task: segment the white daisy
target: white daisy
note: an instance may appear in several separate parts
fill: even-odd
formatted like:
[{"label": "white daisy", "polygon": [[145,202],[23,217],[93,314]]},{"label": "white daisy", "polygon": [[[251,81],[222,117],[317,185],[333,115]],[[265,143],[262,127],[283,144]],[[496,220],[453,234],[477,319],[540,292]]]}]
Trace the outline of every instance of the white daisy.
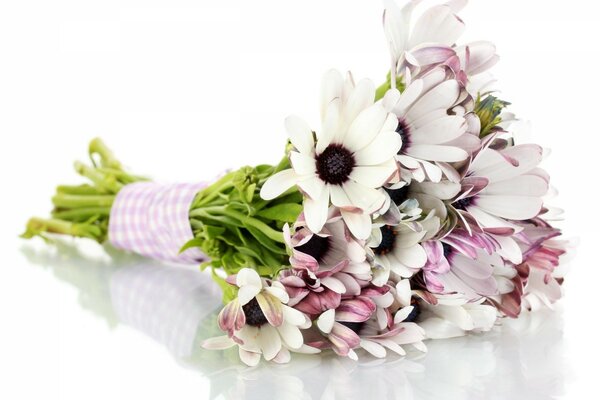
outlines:
[{"label": "white daisy", "polygon": [[368,244],[375,265],[372,284],[380,286],[388,282],[391,272],[402,278],[410,278],[423,267],[427,260],[427,254],[419,243],[427,238],[428,233],[436,233],[439,229],[439,219],[431,213],[427,218],[419,223],[421,229],[415,230],[410,226],[404,223],[393,225],[375,224]]},{"label": "white daisy", "polygon": [[444,175],[456,176],[456,174],[448,164],[466,160],[480,145],[480,139],[468,129],[470,114],[460,107],[461,113],[452,112],[464,98],[462,83],[456,80],[453,72],[445,66],[438,66],[417,79],[408,82],[406,88],[402,94],[395,90],[389,91],[385,100],[387,105],[398,118],[399,122],[396,132],[402,137],[402,146],[396,158],[403,167],[403,179],[409,182],[412,178],[420,182],[426,179],[438,183]]},{"label": "white daisy", "polygon": [[326,222],[330,203],[339,208],[343,218],[353,235],[359,239],[367,239],[371,230],[371,215],[383,206],[386,197],[378,190],[398,171],[394,157],[401,148],[401,137],[395,132],[399,120],[384,107],[385,102],[374,103],[375,89],[372,81],[364,80],[355,85],[350,75],[345,81],[338,71],[330,71],[324,77],[322,101],[322,129],[317,134],[316,143],[312,130],[303,120],[297,117],[289,117],[286,121],[286,128],[295,150],[290,152],[291,169],[279,172],[267,180],[261,190],[261,196],[268,200],[275,198],[296,184],[304,195],[304,214],[309,230],[318,234]]},{"label": "white daisy", "polygon": [[244,268],[236,275],[227,279],[239,288],[238,297],[226,305],[220,313],[218,319],[219,327],[229,335],[207,339],[202,346],[208,349],[224,349],[238,345],[240,359],[249,366],[257,365],[262,355],[267,360],[278,362],[287,362],[290,358],[290,350],[303,352],[307,351],[300,329],[306,329],[311,326],[311,322],[303,313],[286,305],[289,297],[283,286],[277,281],[268,282],[260,277],[257,272],[251,269]]}]

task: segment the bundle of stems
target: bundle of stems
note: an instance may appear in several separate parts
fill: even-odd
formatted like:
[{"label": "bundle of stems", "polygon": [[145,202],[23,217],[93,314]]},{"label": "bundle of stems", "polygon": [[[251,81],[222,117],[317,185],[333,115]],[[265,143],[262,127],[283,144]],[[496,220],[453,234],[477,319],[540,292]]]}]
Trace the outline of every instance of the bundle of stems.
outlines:
[{"label": "bundle of stems", "polygon": [[[275,200],[265,201],[259,195],[262,185],[273,174],[289,167],[289,160],[286,154],[278,165],[261,165],[254,167],[244,167],[226,174],[217,181],[198,192],[190,209],[189,220],[195,237],[182,247],[182,251],[195,246],[211,258],[201,266],[223,269],[226,274],[232,274],[244,267],[255,268],[262,276],[275,277],[282,268],[287,268],[288,258],[282,231],[283,225],[294,222],[302,210],[302,195],[294,188]],[[54,234],[88,238],[101,243],[107,240],[111,208],[118,192],[127,185],[149,179],[127,172],[101,139],[96,138],[88,145],[91,165],[75,162],[75,170],[89,182],[78,185],[59,185],[52,199],[53,209],[50,218],[31,218],[22,237],[27,238],[38,236],[48,239]]]}]

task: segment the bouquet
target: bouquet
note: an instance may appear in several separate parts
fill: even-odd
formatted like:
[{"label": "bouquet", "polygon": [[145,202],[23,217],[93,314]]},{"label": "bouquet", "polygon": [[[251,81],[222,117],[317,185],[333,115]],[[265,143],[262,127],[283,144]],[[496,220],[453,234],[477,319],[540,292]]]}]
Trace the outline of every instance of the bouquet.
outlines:
[{"label": "bouquet", "polygon": [[82,185],[57,187],[51,219],[31,218],[23,237],[59,234],[88,238],[159,260],[201,264],[222,288],[224,305],[217,320],[224,335],[206,340],[203,347],[216,350],[237,347],[241,361],[251,366],[263,359],[280,363],[289,361],[292,353],[318,353],[329,348],[340,356],[358,359],[359,350],[381,358],[392,352],[404,356],[407,350],[427,351],[424,341],[492,330],[503,319],[553,304],[562,296],[562,262],[570,245],[551,224],[561,213],[543,202],[550,191],[548,174],[539,166],[546,153],[540,146],[519,141],[516,117],[505,110],[511,104],[497,97],[490,69],[499,61],[492,42],[459,43],[465,25],[457,14],[467,1],[455,0],[425,8],[416,0],[405,2],[402,8],[390,0],[385,1],[383,25],[391,56],[391,68],[384,83],[377,88],[369,79],[357,80],[332,69],[324,75],[320,99],[321,125],[315,128],[296,115],[285,119],[288,141],[280,164],[245,167],[225,174],[212,183],[161,184],[128,172],[99,138],[92,141],[89,148],[91,164],[75,163],[76,171],[90,182]]}]

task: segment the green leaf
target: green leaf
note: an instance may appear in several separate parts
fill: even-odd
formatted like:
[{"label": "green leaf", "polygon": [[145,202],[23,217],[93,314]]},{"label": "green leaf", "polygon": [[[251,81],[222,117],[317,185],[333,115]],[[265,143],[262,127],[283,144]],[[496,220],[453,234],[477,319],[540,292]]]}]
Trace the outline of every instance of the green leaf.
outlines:
[{"label": "green leaf", "polygon": [[216,226],[206,225],[204,231],[205,234],[207,239],[216,239],[220,237],[226,230],[224,227],[220,227]]},{"label": "green leaf", "polygon": [[277,254],[287,254],[284,248],[282,248],[276,245],[275,242],[270,239],[259,230],[251,226],[246,226],[246,228],[251,235],[263,246],[267,249]]},{"label": "green leaf", "polygon": [[292,203],[286,203],[282,204],[279,204],[269,208],[264,209],[257,213],[257,215],[265,219],[292,223],[297,219],[303,208],[300,204]]},{"label": "green leaf", "polygon": [[189,249],[192,248],[196,247],[201,248],[205,240],[202,238],[197,237],[195,238],[190,240],[179,250],[179,254],[180,254]]}]

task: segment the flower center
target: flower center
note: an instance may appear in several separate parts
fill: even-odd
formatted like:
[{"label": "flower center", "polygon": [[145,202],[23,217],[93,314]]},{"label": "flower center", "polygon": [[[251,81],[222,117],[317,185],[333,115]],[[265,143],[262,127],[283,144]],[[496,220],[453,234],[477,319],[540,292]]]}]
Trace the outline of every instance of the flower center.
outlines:
[{"label": "flower center", "polygon": [[330,249],[330,237],[322,237],[317,235],[313,235],[309,241],[302,245],[295,248],[296,250],[308,255],[312,256],[316,260],[320,262],[322,261],[324,257]]},{"label": "flower center", "polygon": [[468,206],[469,206],[472,204],[473,200],[472,196],[467,198],[463,198],[453,203],[454,208],[458,209],[459,210],[466,210]]},{"label": "flower center", "polygon": [[354,157],[352,153],[344,147],[336,144],[331,144],[323,152],[316,157],[316,165],[317,173],[322,181],[335,185],[339,185],[345,182],[349,179],[349,176],[356,165]]},{"label": "flower center", "polygon": [[268,322],[255,297],[252,300],[243,306],[243,310],[246,317],[246,324],[251,326],[258,327],[268,323]]},{"label": "flower center", "polygon": [[394,245],[396,240],[396,231],[394,231],[393,227],[387,225],[380,228],[382,236],[381,242],[379,246],[373,250],[375,254],[380,255],[385,255],[389,253],[394,249]]},{"label": "flower center", "polygon": [[409,147],[410,141],[410,134],[409,136],[410,130],[408,126],[408,125],[404,119],[399,118],[399,123],[397,129],[396,127],[396,131],[400,136],[402,140],[402,145],[400,151],[397,153],[399,154],[401,153]]},{"label": "flower center", "polygon": [[385,188],[385,190],[388,194],[393,202],[398,205],[402,204],[407,198],[409,189],[408,190],[408,185],[405,186],[399,189],[389,189]]},{"label": "flower center", "polygon": [[345,326],[350,329],[358,335],[364,323],[362,322],[344,322],[340,321],[339,323],[344,326]]}]

